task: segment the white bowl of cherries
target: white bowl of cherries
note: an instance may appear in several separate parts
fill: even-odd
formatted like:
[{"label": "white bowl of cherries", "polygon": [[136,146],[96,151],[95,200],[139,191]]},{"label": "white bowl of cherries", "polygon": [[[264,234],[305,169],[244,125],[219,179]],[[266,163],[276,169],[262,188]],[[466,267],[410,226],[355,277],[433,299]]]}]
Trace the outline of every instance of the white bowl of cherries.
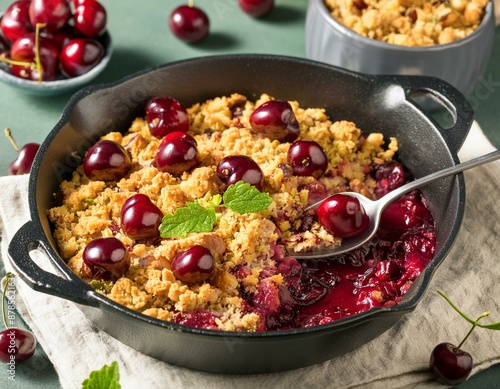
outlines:
[{"label": "white bowl of cherries", "polygon": [[36,94],[58,94],[75,90],[94,79],[107,65],[112,53],[111,38],[106,28],[107,20],[106,8],[97,0],[14,0],[0,17],[0,80],[19,88]]}]

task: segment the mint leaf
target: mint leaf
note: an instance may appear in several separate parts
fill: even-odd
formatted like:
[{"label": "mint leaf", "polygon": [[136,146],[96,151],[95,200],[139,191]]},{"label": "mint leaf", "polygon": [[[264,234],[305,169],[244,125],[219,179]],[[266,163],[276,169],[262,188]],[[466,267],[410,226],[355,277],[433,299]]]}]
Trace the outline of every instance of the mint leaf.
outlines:
[{"label": "mint leaf", "polygon": [[190,233],[207,232],[211,232],[216,222],[216,217],[215,210],[202,207],[198,202],[188,202],[185,207],[178,208],[174,213],[163,217],[161,224],[159,227],[160,235],[163,238],[177,237],[184,238]]},{"label": "mint leaf", "polygon": [[110,366],[105,365],[99,370],[92,371],[87,379],[84,380],[82,384],[82,389],[121,389],[121,386],[119,382],[119,376],[118,365],[116,361],[113,361]]},{"label": "mint leaf", "polygon": [[267,209],[272,202],[272,198],[266,193],[261,193],[258,189],[251,185],[242,181],[238,181],[238,182],[228,187],[223,196],[224,205],[232,210],[241,214],[262,211]]}]

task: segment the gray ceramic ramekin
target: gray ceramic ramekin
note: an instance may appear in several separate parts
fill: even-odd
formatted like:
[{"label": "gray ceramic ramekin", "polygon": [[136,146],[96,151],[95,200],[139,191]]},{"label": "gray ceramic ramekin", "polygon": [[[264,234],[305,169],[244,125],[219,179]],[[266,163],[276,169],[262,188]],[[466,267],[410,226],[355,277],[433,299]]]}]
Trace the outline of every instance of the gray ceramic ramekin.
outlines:
[{"label": "gray ceramic ramekin", "polygon": [[471,95],[484,74],[492,49],[494,37],[495,23],[494,7],[492,0],[487,6],[483,20],[478,29],[468,36],[452,43],[423,47],[408,47],[391,44],[364,37],[343,25],[332,17],[323,0],[309,0],[307,12],[305,36],[306,42],[306,52],[308,58],[362,73],[373,74],[421,75],[439,78],[451,84],[466,96]]}]

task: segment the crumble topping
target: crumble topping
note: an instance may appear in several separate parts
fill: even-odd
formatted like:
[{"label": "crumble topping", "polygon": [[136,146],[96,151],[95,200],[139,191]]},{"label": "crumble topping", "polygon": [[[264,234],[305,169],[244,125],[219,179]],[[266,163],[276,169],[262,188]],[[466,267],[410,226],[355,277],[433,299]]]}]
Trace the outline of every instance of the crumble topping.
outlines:
[{"label": "crumble topping", "polygon": [[426,0],[324,0],[327,7],[333,17],[347,27],[359,34],[369,38],[397,45],[412,46],[425,46],[449,43],[463,38],[469,35],[478,28],[483,18],[489,0],[453,0],[449,1],[439,0],[430,1]]},{"label": "crumble topping", "polygon": [[[255,103],[236,93],[196,104],[187,109],[190,119],[190,134],[196,139],[201,162],[197,167],[176,177],[151,165],[161,140],[151,135],[145,117],[137,117],[125,134],[113,132],[102,137],[120,144],[131,154],[132,170],[118,182],[91,181],[86,177],[81,166],[74,171],[71,180],[61,183],[62,204],[47,211],[61,255],[73,272],[109,298],[129,308],[159,319],[206,328],[234,331],[261,331],[271,328],[266,320],[291,305],[293,297],[288,289],[293,282],[295,261],[284,255],[283,245],[290,245],[299,250],[340,245],[341,240],[327,232],[317,221],[303,218],[302,211],[305,206],[324,195],[353,189],[375,200],[377,184],[373,174],[375,167],[392,161],[399,144],[395,138],[386,140],[381,134],[373,133],[367,136],[353,122],[331,120],[322,109],[301,107],[297,101],[290,102],[300,126],[299,139],[313,139],[323,147],[329,160],[326,173],[318,179],[308,176],[294,176],[286,158],[290,143],[272,140],[251,131],[249,118],[254,109],[273,97],[263,94]],[[188,202],[196,200],[204,206],[221,191],[221,183],[216,173],[216,165],[227,155],[247,155],[261,167],[265,177],[263,192],[268,192],[273,201],[266,211],[241,214],[227,208],[217,213],[217,223],[211,232],[189,234],[184,238],[169,238],[152,241],[137,241],[127,236],[120,227],[120,210],[126,199],[137,193],[146,194],[164,215],[171,214]],[[115,281],[92,280],[85,270],[82,254],[88,242],[101,237],[116,237],[127,247],[132,263],[125,275]],[[215,273],[204,283],[188,284],[176,279],[170,267],[176,254],[196,244],[207,247],[215,259]],[[376,292],[378,301],[383,301],[380,292]],[[394,300],[386,299],[390,305]],[[305,277],[309,271],[303,270]]]}]

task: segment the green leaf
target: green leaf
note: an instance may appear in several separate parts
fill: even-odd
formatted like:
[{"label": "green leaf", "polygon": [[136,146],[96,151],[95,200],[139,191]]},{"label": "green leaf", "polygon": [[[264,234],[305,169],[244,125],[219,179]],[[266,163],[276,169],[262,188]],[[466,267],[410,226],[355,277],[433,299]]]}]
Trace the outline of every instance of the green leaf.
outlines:
[{"label": "green leaf", "polygon": [[261,193],[258,189],[251,185],[242,181],[238,181],[238,182],[228,187],[223,196],[224,205],[234,211],[242,214],[266,210],[272,202],[272,198],[266,193]]},{"label": "green leaf", "polygon": [[162,238],[178,237],[182,238],[186,237],[188,233],[211,232],[216,222],[216,215],[214,209],[207,209],[203,207],[197,202],[188,202],[185,207],[178,208],[174,214],[165,215],[159,228],[160,234]]},{"label": "green leaf", "polygon": [[82,384],[82,389],[121,389],[121,386],[119,382],[119,375],[118,364],[115,360],[110,366],[105,365],[99,370],[92,371],[87,379],[84,380]]}]

